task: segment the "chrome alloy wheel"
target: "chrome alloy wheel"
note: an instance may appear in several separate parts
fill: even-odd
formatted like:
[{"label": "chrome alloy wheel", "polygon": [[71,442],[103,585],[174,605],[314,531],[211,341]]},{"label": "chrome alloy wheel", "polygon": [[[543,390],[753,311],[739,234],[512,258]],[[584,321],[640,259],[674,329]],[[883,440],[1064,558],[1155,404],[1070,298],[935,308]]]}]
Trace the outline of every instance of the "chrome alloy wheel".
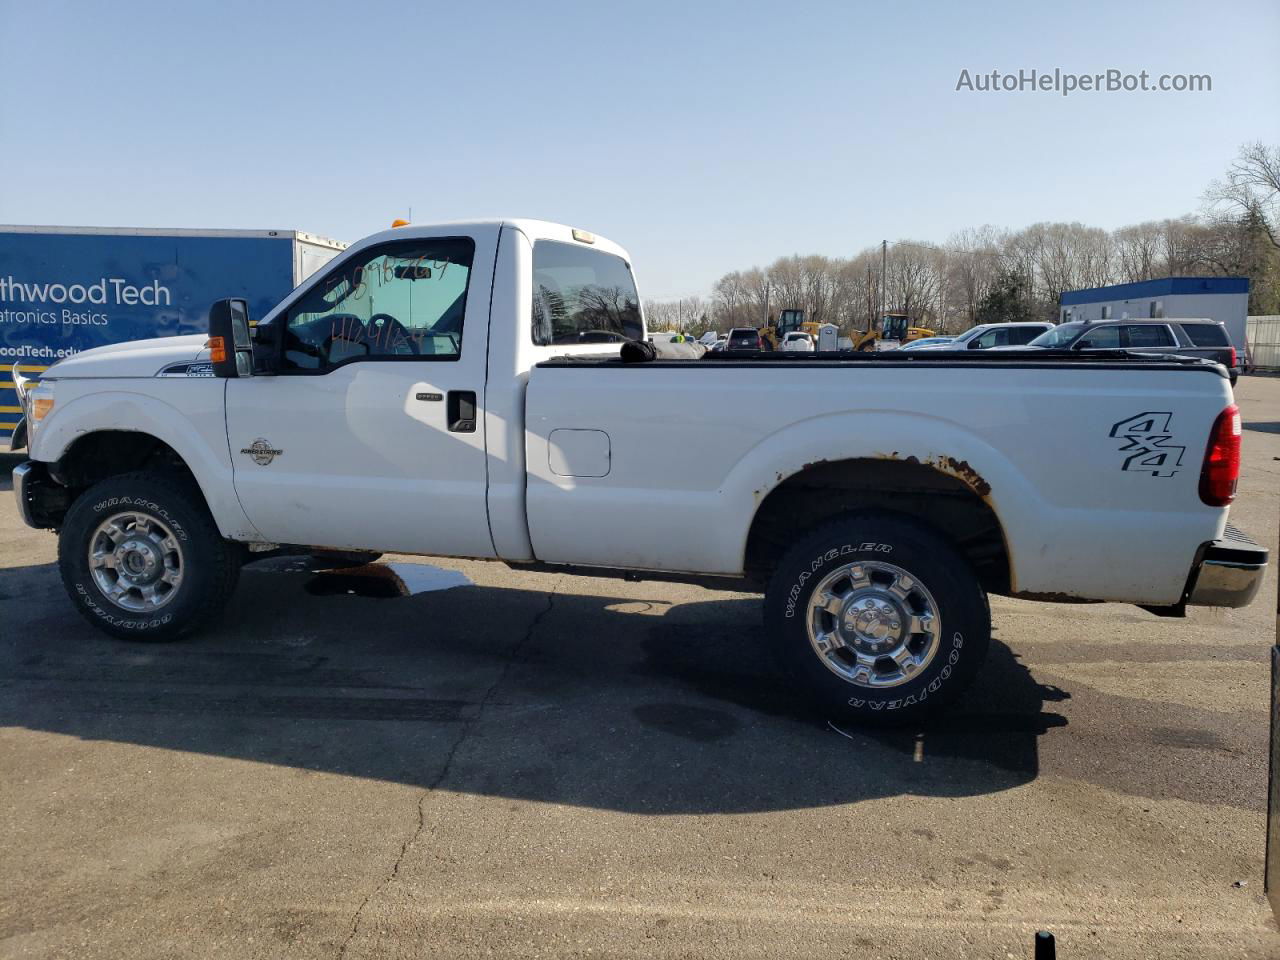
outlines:
[{"label": "chrome alloy wheel", "polygon": [[826,668],[856,686],[878,689],[900,686],[931,663],[940,646],[941,622],[936,601],[924,585],[902,568],[882,561],[853,561],[831,572],[814,589],[807,604],[806,623],[810,642]]},{"label": "chrome alloy wheel", "polygon": [[183,578],[183,553],[178,541],[170,529],[154,517],[134,512],[122,512],[109,517],[97,526],[89,540],[88,557],[90,571],[100,592],[117,607],[132,612],[149,612],[161,608],[174,597]]}]

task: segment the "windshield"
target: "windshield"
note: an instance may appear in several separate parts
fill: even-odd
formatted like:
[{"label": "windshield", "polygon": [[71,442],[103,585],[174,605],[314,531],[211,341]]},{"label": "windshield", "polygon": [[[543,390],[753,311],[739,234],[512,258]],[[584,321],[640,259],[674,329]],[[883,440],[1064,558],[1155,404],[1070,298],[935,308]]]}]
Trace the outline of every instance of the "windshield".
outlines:
[{"label": "windshield", "polygon": [[796,330],[804,320],[804,310],[787,309],[781,311],[778,318],[777,327],[779,333],[787,334]]},{"label": "windshield", "polygon": [[980,334],[987,329],[987,325],[978,325],[966,331],[954,339],[952,343],[957,345],[962,344],[966,344],[972,339]]},{"label": "windshield", "polygon": [[887,339],[900,340],[904,339],[907,327],[907,317],[903,316],[890,315],[883,318],[882,325],[882,338]]},{"label": "windshield", "polygon": [[1067,346],[1075,339],[1086,326],[1082,323],[1066,323],[1051,329],[1030,341],[1029,346],[1050,348]]}]

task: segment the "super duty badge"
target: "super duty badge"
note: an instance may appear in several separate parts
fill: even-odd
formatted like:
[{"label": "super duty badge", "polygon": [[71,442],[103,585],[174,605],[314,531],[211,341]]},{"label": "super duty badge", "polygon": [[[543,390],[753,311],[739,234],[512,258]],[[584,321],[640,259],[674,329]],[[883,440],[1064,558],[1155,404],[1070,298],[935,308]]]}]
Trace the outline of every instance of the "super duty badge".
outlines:
[{"label": "super duty badge", "polygon": [[283,451],[273,447],[265,438],[257,438],[249,447],[243,448],[240,452],[251,457],[256,464],[263,466],[269,465],[276,456],[282,455]]}]

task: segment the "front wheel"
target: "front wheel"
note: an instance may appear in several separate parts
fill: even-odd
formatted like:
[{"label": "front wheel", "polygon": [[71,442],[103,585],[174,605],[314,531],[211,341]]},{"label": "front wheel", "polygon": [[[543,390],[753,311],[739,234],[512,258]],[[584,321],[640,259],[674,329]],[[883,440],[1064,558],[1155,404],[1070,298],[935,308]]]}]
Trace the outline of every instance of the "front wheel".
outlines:
[{"label": "front wheel", "polygon": [[985,594],[967,561],[936,533],[905,518],[873,514],[854,514],[825,525],[786,554],[774,572],[765,597],[765,627],[781,661],[821,712],[831,719],[901,723],[952,703],[975,676],[990,642],[990,616]]},{"label": "front wheel", "polygon": [[133,473],[108,478],[82,494],[69,509],[59,536],[58,561],[64,585],[80,613],[97,628],[119,638],[153,641],[173,639],[201,625],[218,612],[232,592],[238,579],[241,554],[238,546],[222,539],[198,489],[188,481],[152,473]]}]

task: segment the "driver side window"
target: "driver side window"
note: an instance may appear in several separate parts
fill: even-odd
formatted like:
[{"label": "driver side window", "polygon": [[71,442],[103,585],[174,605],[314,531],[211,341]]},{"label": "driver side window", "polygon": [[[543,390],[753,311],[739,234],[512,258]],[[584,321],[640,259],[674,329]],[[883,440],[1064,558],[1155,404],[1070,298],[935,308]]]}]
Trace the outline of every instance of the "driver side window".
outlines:
[{"label": "driver side window", "polygon": [[988,331],[979,336],[975,344],[975,349],[988,349],[995,346],[1004,346],[1008,344],[1008,330],[1005,328],[997,328]]},{"label": "driver side window", "polygon": [[461,355],[462,328],[474,244],[469,238],[432,238],[385,243],[348,259],[327,274],[287,312],[281,369],[322,372],[348,362],[375,359],[457,360]]}]

